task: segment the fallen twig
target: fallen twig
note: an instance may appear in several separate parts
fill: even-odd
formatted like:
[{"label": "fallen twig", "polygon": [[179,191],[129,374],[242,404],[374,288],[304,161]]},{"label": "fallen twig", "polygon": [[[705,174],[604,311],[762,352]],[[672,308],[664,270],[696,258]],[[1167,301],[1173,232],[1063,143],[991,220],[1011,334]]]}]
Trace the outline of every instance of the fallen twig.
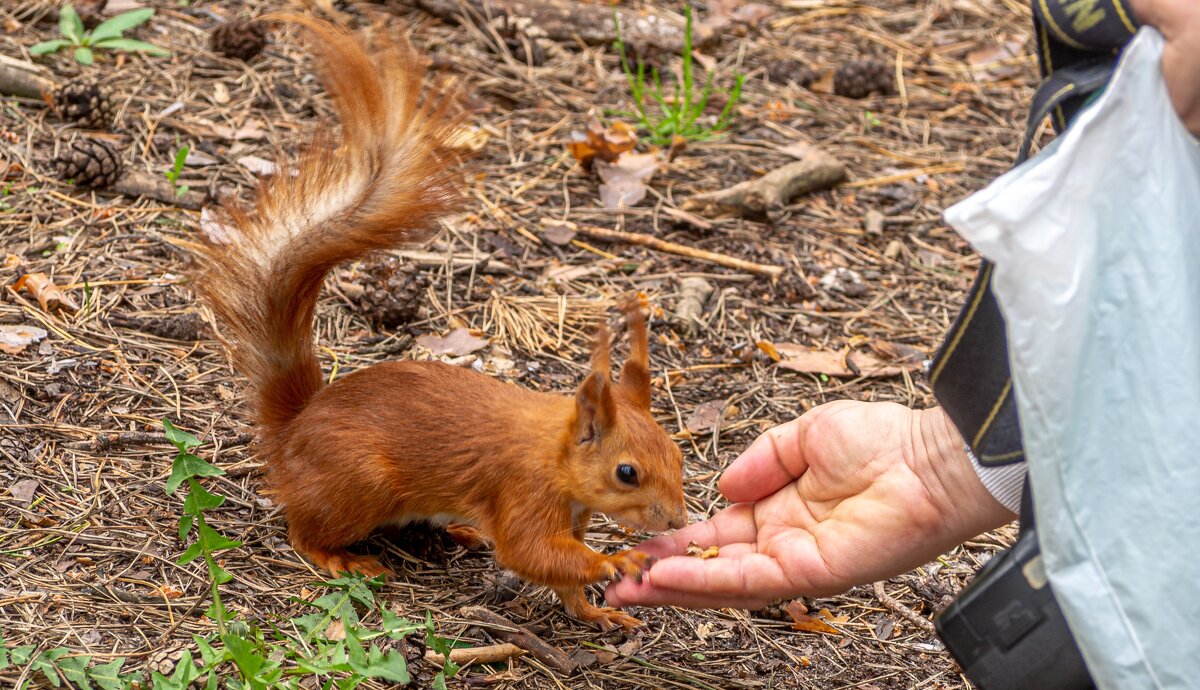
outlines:
[{"label": "fallen twig", "polygon": [[[450,651],[450,660],[460,666],[466,666],[472,664],[486,664],[506,661],[512,658],[524,655],[526,650],[516,645],[509,643],[504,643],[487,646],[468,648],[455,648]],[[439,665],[444,665],[446,657],[434,651],[427,651],[424,657],[426,661]]]},{"label": "fallen twig", "polygon": [[755,263],[711,251],[698,249],[677,243],[667,241],[648,235],[581,225],[577,229],[579,233],[593,237],[643,246],[660,251],[671,253],[715,264],[768,276],[774,279],[782,275],[785,269],[781,267]]},{"label": "fallen twig", "polygon": [[726,189],[696,195],[684,201],[682,207],[686,210],[699,212],[703,215],[716,215],[728,212],[734,212],[746,217],[763,217],[787,204],[798,195],[831,187],[844,179],[846,172],[844,164],[814,146],[800,160],[780,167],[759,178],[742,182]]},{"label": "fallen twig", "polygon": [[111,186],[111,190],[128,196],[144,196],[192,210],[201,210],[206,200],[206,194],[190,190],[181,194],[170,180],[153,176],[139,171],[129,171],[119,179]]},{"label": "fallen twig", "polygon": [[936,630],[934,624],[886,593],[883,582],[875,582],[872,586],[876,598],[887,608],[930,634],[936,635]]},{"label": "fallen twig", "polygon": [[[67,449],[87,451],[95,453],[132,446],[161,444],[169,446],[170,442],[162,432],[136,432],[129,432],[102,434],[91,440],[72,443],[67,445]],[[225,447],[243,445],[250,442],[252,438],[248,432],[219,439],[221,447]]]},{"label": "fallen twig", "polygon": [[[614,7],[607,3],[587,4],[575,2],[547,0],[496,0],[485,4],[484,0],[418,0],[418,6],[425,11],[442,18],[457,21],[467,7],[482,16],[505,16],[515,18],[526,18],[550,39],[570,43],[581,41],[590,45],[609,45],[617,39],[613,18],[614,10],[619,17],[625,41],[633,45],[653,45],[671,52],[677,52],[683,48],[684,23],[681,16],[664,14],[648,7],[636,12]],[[701,47],[713,38],[714,32],[706,26],[696,27],[695,45]]]},{"label": "fallen twig", "polygon": [[55,85],[47,70],[35,64],[0,55],[0,94],[11,95],[27,98],[41,99],[53,92]]},{"label": "fallen twig", "polygon": [[568,674],[574,672],[578,665],[576,661],[560,650],[550,645],[528,630],[502,616],[482,607],[466,607],[460,612],[465,618],[499,627],[489,628],[490,633],[527,651],[540,662],[561,673]]}]

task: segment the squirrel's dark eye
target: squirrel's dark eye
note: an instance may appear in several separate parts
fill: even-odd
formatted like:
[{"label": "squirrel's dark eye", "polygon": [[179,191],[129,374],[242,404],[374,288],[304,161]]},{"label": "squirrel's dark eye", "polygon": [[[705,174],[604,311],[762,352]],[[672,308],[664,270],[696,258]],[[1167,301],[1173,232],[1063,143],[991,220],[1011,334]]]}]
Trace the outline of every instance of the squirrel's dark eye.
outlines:
[{"label": "squirrel's dark eye", "polygon": [[622,464],[617,467],[616,473],[619,480],[626,484],[633,486],[638,486],[639,484],[637,470],[632,466],[628,464]]}]

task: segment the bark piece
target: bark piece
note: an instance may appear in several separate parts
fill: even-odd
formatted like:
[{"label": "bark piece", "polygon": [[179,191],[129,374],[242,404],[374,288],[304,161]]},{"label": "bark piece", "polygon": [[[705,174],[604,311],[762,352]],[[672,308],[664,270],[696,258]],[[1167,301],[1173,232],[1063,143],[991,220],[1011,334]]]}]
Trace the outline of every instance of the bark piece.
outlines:
[{"label": "bark piece", "polygon": [[461,612],[464,618],[494,626],[487,628],[492,634],[527,651],[536,659],[547,666],[565,675],[574,672],[578,665],[568,654],[549,644],[525,628],[496,613],[482,607],[465,607]]},{"label": "bark piece", "polygon": [[130,170],[111,186],[111,190],[131,197],[144,196],[166,203],[192,210],[201,210],[206,200],[206,194],[194,190],[190,190],[183,194],[178,194],[176,189],[172,182],[164,177],[150,175],[140,171]]},{"label": "bark piece", "polygon": [[47,70],[35,64],[5,56],[0,55],[0,94],[12,95],[25,98],[46,99],[54,92],[56,87]]},{"label": "bark piece", "polygon": [[683,209],[711,216],[731,212],[747,217],[761,218],[782,207],[801,194],[831,188],[846,177],[845,166],[832,156],[814,147],[808,150],[801,160],[782,166],[757,179],[745,181],[723,190],[695,195],[683,203]]},{"label": "bark piece", "polygon": [[649,235],[589,226],[578,226],[579,233],[593,237],[645,246],[656,250],[688,257],[736,269],[777,278],[785,271],[784,267],[760,264],[717,253],[663,240]]},{"label": "bark piece", "polygon": [[[617,39],[613,18],[614,7],[607,3],[589,4],[565,0],[454,0],[418,0],[417,4],[422,9],[441,18],[457,21],[468,8],[481,17],[503,15],[526,18],[551,40],[572,43],[579,39],[589,45],[609,45]],[[636,46],[651,45],[676,53],[682,51],[685,25],[682,17],[659,12],[648,7],[638,13],[616,7],[625,43]],[[697,48],[707,44],[715,34],[711,28],[698,24],[693,27],[693,43]]]}]

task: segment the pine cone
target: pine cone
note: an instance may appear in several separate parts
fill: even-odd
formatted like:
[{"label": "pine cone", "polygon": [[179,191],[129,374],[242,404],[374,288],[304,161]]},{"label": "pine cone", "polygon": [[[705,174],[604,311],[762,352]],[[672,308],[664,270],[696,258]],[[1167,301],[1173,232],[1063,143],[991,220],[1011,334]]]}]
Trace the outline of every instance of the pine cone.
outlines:
[{"label": "pine cone", "polygon": [[365,263],[362,269],[364,291],[359,298],[359,305],[363,312],[371,321],[384,328],[392,329],[414,321],[417,317],[422,295],[429,284],[429,279],[415,264],[403,262],[394,256],[384,255],[376,260]]},{"label": "pine cone", "polygon": [[109,129],[114,121],[114,107],[107,91],[94,81],[71,81],[58,88],[54,95],[54,107],[62,119],[78,123],[82,127],[90,129]]},{"label": "pine cone", "polygon": [[81,138],[75,141],[55,159],[59,179],[73,180],[75,185],[82,188],[97,188],[109,186],[117,180],[122,171],[122,161],[116,150],[108,143],[97,139]]},{"label": "pine cone", "polygon": [[782,85],[793,83],[807,89],[818,77],[816,72],[800,61],[790,59],[774,61],[767,66],[767,74],[771,82]]},{"label": "pine cone", "polygon": [[228,58],[237,59],[248,62],[260,53],[266,45],[268,32],[267,25],[261,21],[242,19],[237,19],[222,24],[212,31],[211,40],[211,50]]},{"label": "pine cone", "polygon": [[839,66],[834,75],[834,90],[835,94],[852,98],[864,98],[874,92],[886,95],[893,93],[894,86],[893,75],[893,67],[884,61],[871,59],[847,62]]}]

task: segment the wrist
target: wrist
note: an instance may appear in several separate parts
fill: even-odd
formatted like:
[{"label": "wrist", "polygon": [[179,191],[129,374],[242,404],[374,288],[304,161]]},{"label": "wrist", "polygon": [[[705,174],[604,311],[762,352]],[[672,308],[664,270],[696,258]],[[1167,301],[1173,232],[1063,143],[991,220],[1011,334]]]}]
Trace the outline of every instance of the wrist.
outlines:
[{"label": "wrist", "polygon": [[962,436],[942,409],[939,407],[915,412],[914,470],[921,479],[943,520],[943,529],[958,542],[1006,524],[1015,518],[1016,514],[998,501],[981,480],[972,463]]}]

